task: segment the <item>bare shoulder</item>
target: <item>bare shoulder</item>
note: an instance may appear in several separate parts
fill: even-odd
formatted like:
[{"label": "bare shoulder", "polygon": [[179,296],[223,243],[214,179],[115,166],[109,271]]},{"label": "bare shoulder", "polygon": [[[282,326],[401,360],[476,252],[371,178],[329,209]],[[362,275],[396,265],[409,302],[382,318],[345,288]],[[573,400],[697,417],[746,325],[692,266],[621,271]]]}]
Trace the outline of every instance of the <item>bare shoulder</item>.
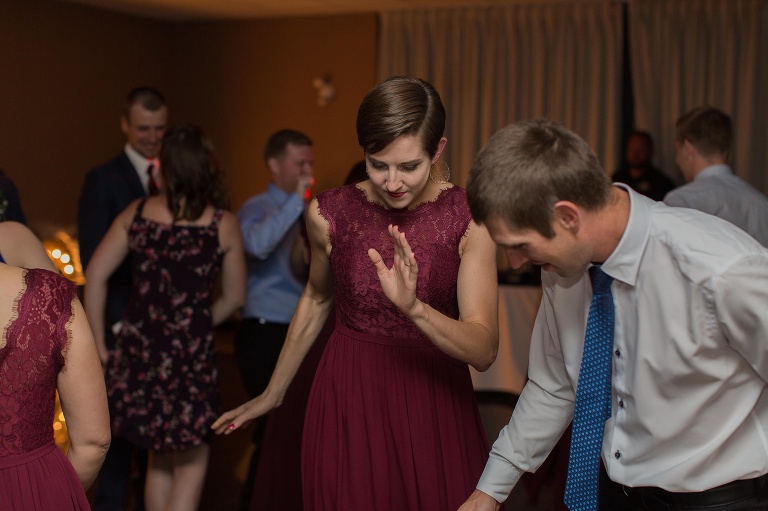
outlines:
[{"label": "bare shoulder", "polygon": [[125,226],[129,226],[131,222],[132,222],[141,201],[145,199],[140,198],[132,201],[118,216],[115,221]]},{"label": "bare shoulder", "polygon": [[0,242],[3,246],[9,243],[20,239],[24,240],[31,239],[37,240],[37,238],[33,232],[25,225],[15,221],[4,221],[0,223]]},{"label": "bare shoulder", "polygon": [[466,229],[465,234],[459,246],[459,253],[462,257],[468,250],[474,252],[479,252],[485,254],[492,253],[495,258],[496,246],[487,229],[484,225],[478,224],[472,220]]},{"label": "bare shoulder", "polygon": [[[23,279],[24,271],[23,269],[5,264],[0,264],[0,324],[6,325],[11,321],[14,310],[14,304],[23,288]],[[0,334],[0,349],[5,345],[4,334]]]},{"label": "bare shoulder", "polygon": [[25,270],[18,267],[6,264],[0,264],[0,295],[5,295],[7,290],[21,286],[21,279]]},{"label": "bare shoulder", "polygon": [[224,210],[223,209],[219,225],[221,231],[227,234],[228,236],[233,234],[232,230],[233,231],[240,232],[239,225],[236,215],[230,211]]},{"label": "bare shoulder", "polygon": [[328,238],[329,226],[329,222],[321,213],[317,199],[313,199],[308,208],[306,216],[306,222],[308,233],[311,238],[325,240]]},{"label": "bare shoulder", "polygon": [[219,225],[219,237],[220,243],[223,249],[227,250],[234,245],[239,247],[242,246],[242,237],[237,218],[234,213],[223,209]]},{"label": "bare shoulder", "polygon": [[40,240],[30,229],[23,224],[12,221],[0,222],[0,253],[7,264],[28,268],[42,268],[53,271],[57,271],[56,270]]}]

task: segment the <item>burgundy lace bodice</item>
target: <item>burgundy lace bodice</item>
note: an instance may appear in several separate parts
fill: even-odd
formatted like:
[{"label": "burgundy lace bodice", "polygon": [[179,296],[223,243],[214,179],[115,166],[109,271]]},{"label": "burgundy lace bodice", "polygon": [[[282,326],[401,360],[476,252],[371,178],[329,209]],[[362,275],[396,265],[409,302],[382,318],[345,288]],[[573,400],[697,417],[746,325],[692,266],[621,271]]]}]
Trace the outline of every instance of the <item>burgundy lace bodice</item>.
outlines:
[{"label": "burgundy lace bodice", "polygon": [[27,452],[51,442],[53,435],[53,423],[57,375],[64,365],[64,354],[69,342],[68,324],[72,317],[72,303],[76,296],[76,286],[59,275],[46,270],[32,269],[24,271],[24,284],[16,301],[16,311],[10,323],[4,328],[0,342],[0,364],[0,457]]},{"label": "burgundy lace bodice", "polygon": [[351,329],[371,334],[415,339],[422,336],[418,328],[399,311],[383,293],[376,271],[367,254],[369,247],[378,250],[388,267],[392,265],[394,252],[387,230],[389,224],[397,225],[406,237],[414,253],[418,266],[417,297],[437,310],[452,318],[458,318],[457,278],[460,261],[458,246],[470,223],[470,215],[464,190],[455,186],[442,191],[434,201],[423,203],[412,210],[391,210],[368,200],[364,191],[353,185],[349,185],[322,193],[317,196],[320,214],[329,222],[329,235],[332,248],[330,256],[335,288],[335,304],[337,321]]}]

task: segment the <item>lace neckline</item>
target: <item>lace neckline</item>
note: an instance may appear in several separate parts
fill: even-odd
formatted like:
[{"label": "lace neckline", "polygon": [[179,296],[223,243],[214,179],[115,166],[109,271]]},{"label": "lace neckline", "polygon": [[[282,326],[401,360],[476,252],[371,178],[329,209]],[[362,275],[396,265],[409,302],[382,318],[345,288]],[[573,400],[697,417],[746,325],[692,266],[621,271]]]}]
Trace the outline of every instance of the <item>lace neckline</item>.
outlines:
[{"label": "lace neckline", "polygon": [[385,211],[391,213],[399,213],[399,214],[415,212],[428,206],[438,203],[441,198],[449,191],[457,187],[452,184],[449,186],[440,189],[435,197],[429,200],[422,201],[411,208],[405,208],[397,209],[388,207],[383,203],[373,198],[369,197],[368,192],[354,183],[353,187],[361,198],[371,205],[376,206]]}]

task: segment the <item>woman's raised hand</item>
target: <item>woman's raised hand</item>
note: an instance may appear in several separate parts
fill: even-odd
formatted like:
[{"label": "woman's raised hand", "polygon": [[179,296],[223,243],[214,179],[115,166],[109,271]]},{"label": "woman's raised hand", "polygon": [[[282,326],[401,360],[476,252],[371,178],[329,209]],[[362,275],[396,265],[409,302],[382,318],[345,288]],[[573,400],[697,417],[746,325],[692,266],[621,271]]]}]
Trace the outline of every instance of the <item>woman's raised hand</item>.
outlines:
[{"label": "woman's raised hand", "polygon": [[400,232],[398,226],[388,225],[388,232],[394,246],[394,259],[392,268],[387,267],[378,251],[372,248],[368,252],[369,257],[375,266],[384,293],[397,308],[406,314],[414,308],[418,301],[416,297],[416,285],[418,273],[418,266],[414,255],[404,233]]}]

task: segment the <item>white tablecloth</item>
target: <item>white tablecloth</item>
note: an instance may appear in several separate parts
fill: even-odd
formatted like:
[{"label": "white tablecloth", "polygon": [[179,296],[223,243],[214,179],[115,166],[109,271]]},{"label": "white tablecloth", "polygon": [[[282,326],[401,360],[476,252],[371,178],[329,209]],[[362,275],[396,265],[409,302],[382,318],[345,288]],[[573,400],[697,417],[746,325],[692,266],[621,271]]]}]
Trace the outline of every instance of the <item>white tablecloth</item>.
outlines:
[{"label": "white tablecloth", "polygon": [[482,373],[470,368],[474,388],[478,391],[500,391],[519,395],[526,381],[530,339],[533,325],[541,296],[541,286],[507,285],[499,285],[499,350],[496,360],[488,370]]}]

